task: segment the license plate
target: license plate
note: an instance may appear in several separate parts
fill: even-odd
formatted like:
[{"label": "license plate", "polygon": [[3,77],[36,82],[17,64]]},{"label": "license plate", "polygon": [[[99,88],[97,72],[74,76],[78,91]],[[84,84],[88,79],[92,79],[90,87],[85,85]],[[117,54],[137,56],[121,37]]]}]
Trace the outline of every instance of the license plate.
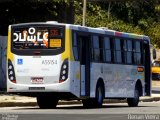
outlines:
[{"label": "license plate", "polygon": [[44,81],[43,77],[32,77],[31,80],[32,83],[35,84],[43,84],[44,82]]},{"label": "license plate", "polygon": [[45,90],[45,87],[29,87],[29,90]]}]

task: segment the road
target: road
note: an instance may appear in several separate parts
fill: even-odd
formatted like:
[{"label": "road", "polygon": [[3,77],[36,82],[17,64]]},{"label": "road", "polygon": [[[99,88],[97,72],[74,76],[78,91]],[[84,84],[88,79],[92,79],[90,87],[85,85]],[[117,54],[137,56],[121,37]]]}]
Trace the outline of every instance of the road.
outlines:
[{"label": "road", "polygon": [[143,119],[147,119],[150,117],[160,120],[160,101],[156,102],[140,102],[139,107],[128,107],[126,103],[106,104],[103,105],[103,108],[91,109],[85,109],[81,106],[83,105],[57,105],[59,106],[55,109],[40,109],[37,107],[1,107],[0,110],[0,116],[2,120],[52,120],[99,120],[126,120],[135,118],[135,117]]},{"label": "road", "polygon": [[152,93],[155,94],[160,94],[160,80],[152,80]]},{"label": "road", "polygon": [[152,93],[156,94],[160,94],[160,87],[152,87]]}]

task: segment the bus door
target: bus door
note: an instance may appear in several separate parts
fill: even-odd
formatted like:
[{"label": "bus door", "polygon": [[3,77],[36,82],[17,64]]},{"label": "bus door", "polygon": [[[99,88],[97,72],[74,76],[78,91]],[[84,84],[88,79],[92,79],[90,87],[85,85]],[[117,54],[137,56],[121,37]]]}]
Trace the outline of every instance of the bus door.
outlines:
[{"label": "bus door", "polygon": [[81,93],[80,91],[81,96],[90,96],[90,43],[89,45],[90,41],[90,36],[86,35],[78,35],[78,39],[80,44],[80,64],[81,78],[80,87],[81,91],[80,89]]},{"label": "bus door", "polygon": [[144,77],[145,75],[145,89],[146,95],[150,96],[151,94],[151,64],[150,53],[150,49],[149,42],[148,41],[144,41],[143,43],[144,55],[144,60],[145,72]]}]

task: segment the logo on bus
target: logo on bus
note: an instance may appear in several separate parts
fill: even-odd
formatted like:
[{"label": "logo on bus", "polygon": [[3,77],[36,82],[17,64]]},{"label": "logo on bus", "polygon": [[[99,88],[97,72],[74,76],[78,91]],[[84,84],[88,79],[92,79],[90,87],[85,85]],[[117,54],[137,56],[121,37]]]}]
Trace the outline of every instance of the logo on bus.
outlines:
[{"label": "logo on bus", "polygon": [[42,40],[48,41],[48,32],[36,32],[36,29],[33,27],[29,28],[28,30],[29,31],[25,30],[21,33],[13,33],[14,39],[13,40],[14,42],[18,41],[22,41],[20,42],[25,41],[32,41],[30,42],[38,41],[44,41]]},{"label": "logo on bus", "polygon": [[17,63],[18,65],[22,65],[23,63],[23,59],[17,59]]}]

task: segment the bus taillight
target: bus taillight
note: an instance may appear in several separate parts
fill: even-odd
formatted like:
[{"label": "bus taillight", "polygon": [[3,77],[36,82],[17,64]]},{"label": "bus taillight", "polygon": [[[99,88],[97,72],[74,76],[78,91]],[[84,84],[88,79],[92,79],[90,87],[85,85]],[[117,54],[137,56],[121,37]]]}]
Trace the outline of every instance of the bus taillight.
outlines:
[{"label": "bus taillight", "polygon": [[59,82],[60,83],[65,81],[68,77],[68,59],[65,59],[61,67],[60,77]]},{"label": "bus taillight", "polygon": [[8,60],[8,78],[9,78],[11,82],[16,83],[16,79],[13,65],[11,61],[12,60]]}]

